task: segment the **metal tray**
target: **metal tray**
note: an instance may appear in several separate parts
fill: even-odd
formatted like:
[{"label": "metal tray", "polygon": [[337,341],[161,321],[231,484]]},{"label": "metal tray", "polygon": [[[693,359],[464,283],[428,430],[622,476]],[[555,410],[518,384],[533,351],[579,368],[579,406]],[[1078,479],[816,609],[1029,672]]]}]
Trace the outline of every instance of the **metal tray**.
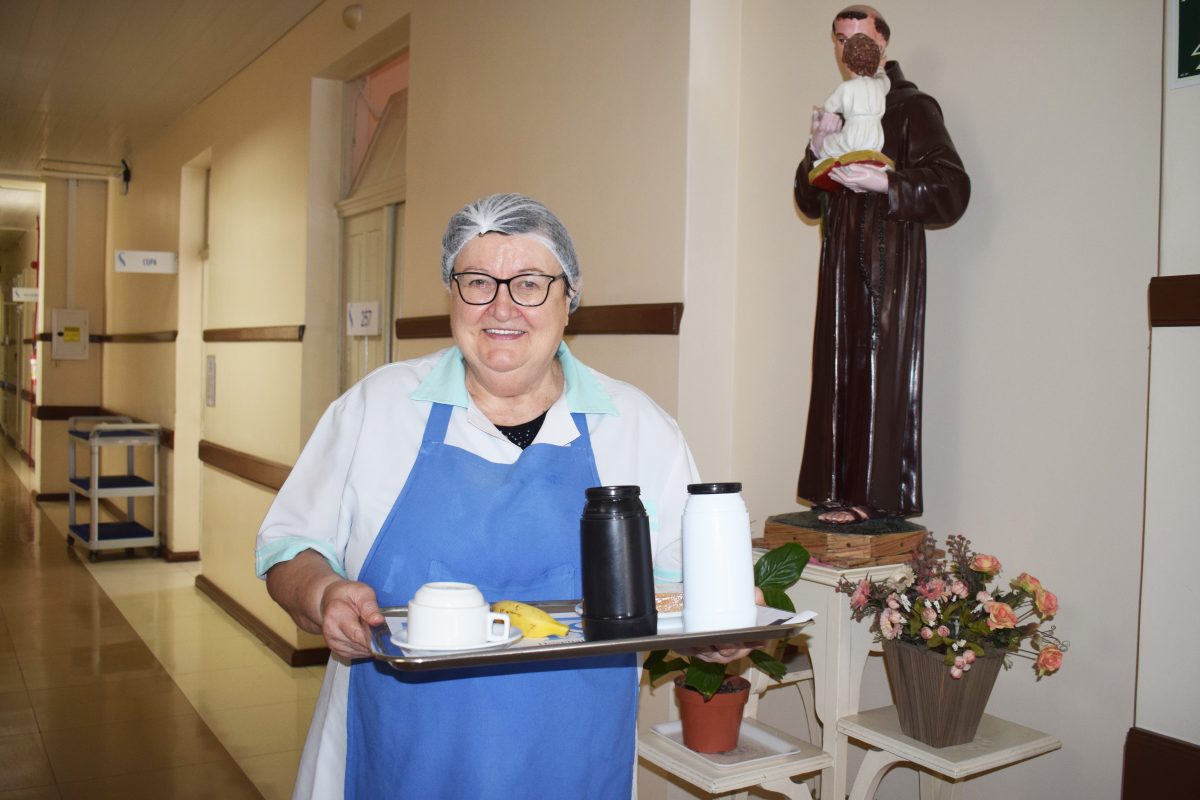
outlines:
[{"label": "metal tray", "polygon": [[372,656],[400,671],[416,671],[507,664],[645,651],[696,647],[733,642],[762,642],[791,637],[816,616],[813,612],[796,613],[759,606],[759,625],[754,627],[689,633],[683,632],[681,623],[663,624],[669,621],[660,617],[658,635],[602,641],[585,641],[579,631],[578,599],[530,602],[572,626],[574,635],[559,639],[522,639],[505,648],[441,653],[407,652],[392,641],[393,627],[400,627],[407,614],[407,607],[390,607],[382,609],[386,622],[372,628]]}]

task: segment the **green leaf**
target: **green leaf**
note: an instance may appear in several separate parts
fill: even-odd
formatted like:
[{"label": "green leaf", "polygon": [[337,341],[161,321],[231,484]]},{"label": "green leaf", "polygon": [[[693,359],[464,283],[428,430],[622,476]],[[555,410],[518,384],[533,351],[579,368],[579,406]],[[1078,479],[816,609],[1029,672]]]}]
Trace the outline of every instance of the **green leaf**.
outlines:
[{"label": "green leaf", "polygon": [[810,557],[808,552],[800,543],[791,542],[769,551],[759,558],[754,567],[755,585],[761,588],[767,587],[785,589],[793,585],[799,578]]},{"label": "green leaf", "polygon": [[668,658],[668,651],[664,650],[650,652],[643,664],[643,668],[648,671],[650,683],[656,683],[670,673],[685,671],[688,667],[688,661],[682,658]]},{"label": "green leaf", "polygon": [[761,587],[766,605],[773,608],[791,612],[795,612],[795,607],[791,599],[783,589],[768,586]]},{"label": "green leaf", "polygon": [[693,658],[685,674],[685,685],[698,691],[706,700],[711,698],[719,689],[725,678],[725,665],[707,661],[697,658]]},{"label": "green leaf", "polygon": [[787,666],[769,654],[761,650],[754,650],[748,655],[754,665],[774,679],[779,680],[787,673]]}]

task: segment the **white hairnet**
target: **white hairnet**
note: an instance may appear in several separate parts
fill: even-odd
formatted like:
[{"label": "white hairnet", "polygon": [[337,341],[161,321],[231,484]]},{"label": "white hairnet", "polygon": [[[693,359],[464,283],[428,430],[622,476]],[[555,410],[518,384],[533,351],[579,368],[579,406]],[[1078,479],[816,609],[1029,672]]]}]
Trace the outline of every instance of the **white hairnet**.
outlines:
[{"label": "white hairnet", "polygon": [[582,280],[578,259],[569,233],[557,216],[537,200],[516,193],[504,193],[482,198],[466,205],[451,217],[443,237],[442,274],[444,284],[449,288],[454,261],[471,238],[493,232],[508,235],[521,235],[531,237],[551,251],[561,265],[571,292],[570,312],[578,307]]}]

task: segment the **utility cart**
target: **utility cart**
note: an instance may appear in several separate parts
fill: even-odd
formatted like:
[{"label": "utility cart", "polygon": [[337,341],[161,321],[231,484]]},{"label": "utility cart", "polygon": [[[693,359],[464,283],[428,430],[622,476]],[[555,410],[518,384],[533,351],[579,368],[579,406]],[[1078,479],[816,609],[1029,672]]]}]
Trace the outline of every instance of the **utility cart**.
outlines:
[{"label": "utility cart", "polygon": [[[74,547],[77,539],[89,552],[89,560],[96,561],[98,551],[124,549],[132,556],[135,548],[151,548],[156,555],[160,548],[159,521],[159,452],[161,425],[136,422],[125,416],[78,416],[68,419],[69,461],[69,523],[68,548]],[[107,447],[125,447],[125,474],[101,474],[101,451]],[[124,521],[104,522],[100,520],[100,500],[105,498],[112,500],[125,499],[125,517]],[[139,448],[152,448],[153,480],[138,476],[135,467],[135,452]],[[135,500],[139,497],[151,497],[153,512],[148,526],[135,519]],[[77,470],[76,449],[85,444],[89,451],[89,471],[81,476]],[[89,499],[90,515],[87,523],[77,523],[76,512],[77,495]]]}]

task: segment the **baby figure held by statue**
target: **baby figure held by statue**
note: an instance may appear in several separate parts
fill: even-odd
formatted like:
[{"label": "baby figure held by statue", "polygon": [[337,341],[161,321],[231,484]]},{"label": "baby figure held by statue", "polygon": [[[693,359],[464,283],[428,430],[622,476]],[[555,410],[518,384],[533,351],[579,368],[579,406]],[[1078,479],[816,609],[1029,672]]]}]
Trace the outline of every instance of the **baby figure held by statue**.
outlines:
[{"label": "baby figure held by statue", "polygon": [[853,77],[838,85],[821,108],[814,107],[812,145],[820,159],[809,175],[809,184],[831,191],[841,191],[844,187],[830,178],[830,170],[851,164],[868,163],[889,169],[894,168],[893,162],[883,153],[884,135],[882,123],[890,81],[880,66],[882,50],[870,37],[860,33],[846,39],[842,61]]}]

